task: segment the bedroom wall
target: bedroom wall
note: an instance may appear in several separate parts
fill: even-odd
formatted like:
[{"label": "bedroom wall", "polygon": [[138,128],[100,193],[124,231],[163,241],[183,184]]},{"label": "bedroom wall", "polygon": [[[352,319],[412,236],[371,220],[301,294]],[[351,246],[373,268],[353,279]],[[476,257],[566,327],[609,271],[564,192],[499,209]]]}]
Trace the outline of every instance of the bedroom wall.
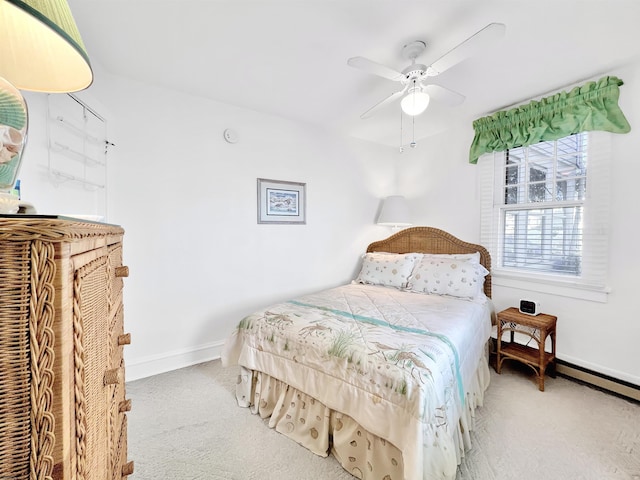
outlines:
[{"label": "bedroom wall", "polygon": [[[109,153],[108,182],[108,221],[125,227],[124,259],[131,272],[125,283],[125,324],[134,341],[125,351],[128,381],[217,357],[224,339],[243,316],[262,305],[352,280],[361,255],[369,242],[388,236],[390,229],[373,225],[382,198],[396,192],[396,169],[393,150],[359,141],[345,140],[317,128],[245,109],[111,76],[97,70],[95,85],[78,95],[109,119],[109,138],[116,145]],[[41,94],[27,94],[31,112],[30,153],[22,172],[23,198],[34,203],[41,213],[83,213],[90,205],[85,197],[71,186],[53,187],[37,165],[46,155],[45,117],[46,97]],[[257,225],[256,184],[257,177],[307,183],[307,225]],[[223,129],[234,128],[240,137],[236,145],[224,142]]]},{"label": "bedroom wall", "polygon": [[[373,224],[383,196],[404,193],[412,206],[415,223],[441,228],[469,241],[479,241],[479,214],[476,167],[467,163],[468,147],[472,137],[471,119],[466,119],[443,134],[419,141],[418,147],[399,155],[396,149],[343,139],[312,126],[107,75],[97,68],[95,85],[78,95],[108,118],[110,139],[117,145],[109,154],[108,221],[125,226],[125,261],[132,269],[125,288],[126,323],[135,340],[126,350],[129,380],[216,357],[223,341],[239,318],[260,305],[350,280],[357,269],[359,255],[369,242],[387,236],[391,230]],[[640,364],[635,359],[640,323],[633,312],[640,258],[634,255],[640,206],[631,200],[640,167],[634,156],[640,149],[640,64],[633,64],[608,73],[624,79],[620,103],[633,129],[630,134],[614,136],[614,154],[611,237],[610,293],[605,304],[494,284],[494,301],[498,310],[515,304],[523,296],[541,300],[545,310],[558,315],[558,358],[640,386]],[[41,213],[92,213],[95,194],[73,186],[51,184],[42,168],[46,163],[46,95],[25,93],[30,109],[29,142],[21,175],[24,199],[34,203]],[[306,226],[256,225],[256,177],[307,182],[308,222]],[[240,141],[233,146],[223,141],[222,132],[226,127],[238,130]]]},{"label": "bedroom wall", "polygon": [[[51,169],[62,169],[59,160],[56,164],[55,154],[50,164],[48,145],[49,144],[47,118],[51,118],[54,125],[56,114],[47,110],[48,105],[46,93],[22,92],[28,107],[29,123],[27,145],[23,153],[23,161],[18,177],[21,181],[21,197],[23,201],[33,204],[39,214],[75,214],[103,216],[105,212],[105,189],[97,188],[56,176],[50,173]],[[64,157],[75,170],[66,172],[75,174],[83,168],[77,156],[71,154]],[[81,150],[82,139],[72,132],[69,136],[77,143],[69,146],[76,151]],[[92,107],[104,114],[107,109],[92,97]],[[98,180],[104,184],[104,169],[98,172]],[[74,113],[81,114],[81,107]],[[74,125],[82,125],[78,120]],[[71,100],[68,104],[76,104]]]},{"label": "bedroom wall", "polygon": [[[633,200],[640,174],[640,163],[637,159],[637,153],[640,149],[640,63],[624,66],[601,75],[616,75],[626,83],[621,88],[620,105],[632,128],[631,133],[613,136],[612,202],[611,207],[609,284],[611,291],[605,303],[538,292],[536,283],[526,284],[519,288],[500,284],[499,278],[494,280],[493,297],[497,311],[517,304],[520,298],[533,298],[542,302],[543,310],[558,316],[557,335],[557,356],[564,361],[640,386],[640,363],[637,359],[638,341],[640,337],[640,323],[636,307],[640,256],[635,254],[640,233],[640,203]],[[415,152],[400,164],[399,175],[400,190],[409,198],[417,222],[441,228],[469,241],[478,242],[480,238],[479,203],[476,168],[468,163],[468,147],[473,137],[471,118],[449,131],[421,142]],[[533,97],[543,92],[528,92],[528,96]]]}]

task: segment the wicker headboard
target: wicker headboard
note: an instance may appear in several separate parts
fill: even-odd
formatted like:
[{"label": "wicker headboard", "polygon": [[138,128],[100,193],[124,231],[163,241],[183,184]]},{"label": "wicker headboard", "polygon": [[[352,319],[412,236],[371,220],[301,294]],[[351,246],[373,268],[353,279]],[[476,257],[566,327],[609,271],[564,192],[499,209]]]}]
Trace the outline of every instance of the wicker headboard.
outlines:
[{"label": "wicker headboard", "polygon": [[[465,242],[442,230],[430,227],[412,227],[403,230],[385,239],[371,243],[367,248],[366,252],[412,253],[410,252],[423,253],[450,254],[480,252],[480,262],[487,270],[491,271],[491,258],[487,249],[481,245]],[[485,277],[484,290],[487,297],[491,298],[492,283],[490,274]]]}]

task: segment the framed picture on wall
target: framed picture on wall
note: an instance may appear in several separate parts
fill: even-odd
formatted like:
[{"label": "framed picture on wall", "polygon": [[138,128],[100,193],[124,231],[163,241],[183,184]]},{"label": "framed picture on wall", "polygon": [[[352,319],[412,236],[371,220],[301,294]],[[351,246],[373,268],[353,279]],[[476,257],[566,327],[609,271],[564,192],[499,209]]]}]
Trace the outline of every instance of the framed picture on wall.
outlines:
[{"label": "framed picture on wall", "polygon": [[306,224],[306,184],[304,183],[274,180],[257,178],[257,197],[258,215],[257,219],[259,224]]}]

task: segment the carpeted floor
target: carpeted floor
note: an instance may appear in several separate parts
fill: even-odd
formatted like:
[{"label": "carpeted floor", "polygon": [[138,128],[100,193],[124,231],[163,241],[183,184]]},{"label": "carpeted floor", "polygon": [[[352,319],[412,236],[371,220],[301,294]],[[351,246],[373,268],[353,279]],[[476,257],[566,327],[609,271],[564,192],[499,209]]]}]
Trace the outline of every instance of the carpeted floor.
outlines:
[{"label": "carpeted floor", "polygon": [[[332,457],[318,457],[282,435],[267,427],[259,417],[236,405],[234,394],[236,370],[223,368],[218,360],[128,383],[128,397],[133,400],[133,408],[129,415],[129,459],[135,462],[134,480],[354,480]],[[476,428],[472,435],[474,446],[466,455],[458,472],[457,480],[640,480],[640,405],[579,384],[563,378],[546,378],[546,392],[539,392],[530,374],[507,361],[500,376],[491,369],[491,384],[486,394],[484,406],[477,410]]]}]

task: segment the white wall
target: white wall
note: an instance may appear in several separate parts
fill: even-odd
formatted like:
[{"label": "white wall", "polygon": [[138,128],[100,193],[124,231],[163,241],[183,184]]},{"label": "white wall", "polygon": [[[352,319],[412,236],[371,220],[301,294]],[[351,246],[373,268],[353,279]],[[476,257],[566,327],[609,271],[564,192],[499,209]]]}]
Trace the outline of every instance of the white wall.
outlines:
[{"label": "white wall", "polygon": [[[47,111],[47,94],[23,92],[28,107],[29,117],[29,124],[27,144],[23,154],[23,161],[18,177],[21,181],[21,196],[24,201],[32,203],[40,214],[59,214],[105,215],[104,206],[105,193],[104,189],[89,187],[81,183],[65,180],[50,174],[49,153],[49,141],[47,131],[47,117],[54,118]],[[78,151],[82,150],[82,138],[71,133],[80,146],[72,145]],[[68,162],[75,165],[75,169],[82,169],[81,162],[72,160],[69,156]],[[51,164],[51,168],[61,168],[54,159]],[[104,110],[98,103],[99,109]],[[104,176],[101,170],[100,177]]]},{"label": "white wall", "polygon": [[[354,276],[360,254],[369,242],[387,236],[390,230],[373,225],[382,197],[400,192],[408,197],[417,223],[441,228],[467,241],[479,242],[479,213],[476,166],[468,164],[468,147],[474,134],[468,120],[447,132],[419,142],[418,147],[399,155],[398,150],[342,139],[311,126],[107,75],[98,70],[95,84],[80,96],[108,118],[110,139],[117,145],[109,155],[108,220],[125,227],[125,261],[132,269],[125,288],[126,324],[134,343],[126,349],[129,380],[217,356],[223,340],[241,317],[264,304],[348,281]],[[606,304],[536,293],[546,311],[558,315],[558,358],[640,385],[640,365],[635,354],[640,334],[640,322],[634,308],[640,262],[635,239],[640,232],[638,203],[632,200],[640,170],[636,155],[640,148],[640,65],[631,65],[611,73],[624,79],[620,103],[632,126],[631,134],[614,136],[614,150],[610,282],[612,291]],[[73,186],[53,186],[39,165],[46,164],[45,95],[26,94],[30,109],[29,144],[22,171],[23,197],[44,213],[77,213],[93,204],[87,193]],[[258,177],[307,182],[307,225],[257,225],[256,220],[256,181]],[[530,291],[495,285],[494,300],[498,310],[515,304],[520,297],[530,297]],[[236,145],[227,144],[221,135],[225,128],[234,128],[241,138]]]},{"label": "white wall", "polygon": [[[130,276],[125,282],[125,324],[133,339],[125,351],[128,380],[206,360],[218,355],[223,341],[241,318],[262,305],[352,280],[365,245],[388,235],[390,230],[373,225],[381,198],[396,192],[394,153],[391,149],[353,140],[344,140],[316,128],[249,110],[111,76],[97,71],[95,84],[81,95],[86,102],[102,112],[109,122],[109,138],[116,146],[109,153],[108,188],[108,221],[125,227],[124,261],[130,268]],[[46,96],[32,93],[29,97],[32,118],[29,147],[35,154],[25,162],[21,176],[25,200],[33,202],[42,213],[78,213],[89,204],[76,187],[54,187],[36,167],[36,157],[46,156],[45,128],[39,119],[45,116]],[[257,225],[257,177],[307,183],[307,225]],[[237,145],[224,142],[224,128],[234,128],[240,136]]]},{"label": "white wall", "polygon": [[457,126],[452,130],[427,139],[420,140],[415,150],[405,150],[402,161],[398,163],[398,173],[399,191],[408,198],[415,223],[419,225],[426,225],[444,230],[464,240],[477,242],[479,238],[479,223],[480,207],[477,194],[476,166],[468,163],[469,146],[473,136],[473,130],[469,122]]},{"label": "white wall", "polygon": [[[620,105],[633,129],[628,135],[613,135],[613,153],[609,283],[611,288],[607,302],[603,303],[535,292],[531,289],[511,288],[494,284],[493,299],[498,310],[517,305],[519,298],[536,298],[542,303],[544,311],[558,316],[557,335],[557,356],[563,360],[640,386],[640,363],[637,352],[640,339],[640,315],[636,307],[639,287],[640,257],[637,252],[640,233],[640,203],[634,199],[640,172],[640,163],[637,157],[640,150],[640,64],[633,64],[605,74],[619,76],[626,83],[621,88]],[[472,125],[466,121],[455,129],[421,142],[415,152],[401,163],[399,174],[400,189],[409,199],[418,223],[442,228],[467,241],[480,242],[480,232],[476,166],[468,164],[468,149],[473,137]],[[531,98],[543,92],[529,92]]]}]

